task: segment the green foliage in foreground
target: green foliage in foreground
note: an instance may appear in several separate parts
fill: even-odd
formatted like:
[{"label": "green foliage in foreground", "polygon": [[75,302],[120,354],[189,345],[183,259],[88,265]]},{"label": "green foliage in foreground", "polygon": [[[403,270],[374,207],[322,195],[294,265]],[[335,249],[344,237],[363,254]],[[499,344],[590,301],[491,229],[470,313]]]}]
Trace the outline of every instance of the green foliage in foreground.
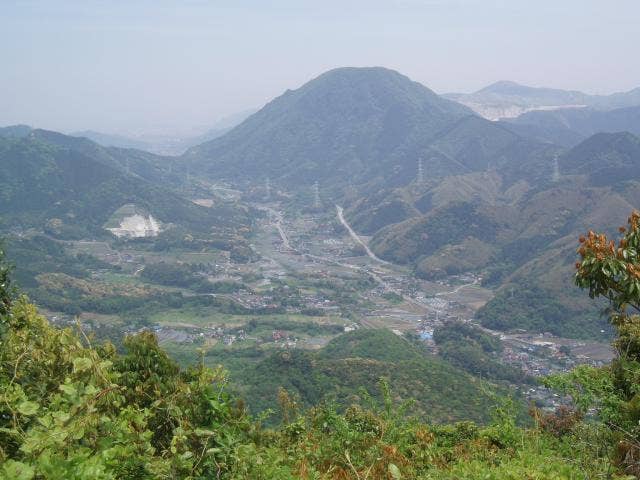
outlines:
[{"label": "green foliage in foreground", "polygon": [[24,298],[15,302],[10,314],[2,316],[3,330],[0,348],[0,478],[29,480],[38,478],[101,479],[212,478],[259,479],[502,478],[577,478],[604,471],[606,464],[589,443],[572,444],[573,432],[560,439],[539,431],[518,429],[508,414],[498,415],[493,424],[483,429],[470,422],[441,426],[423,425],[406,416],[401,408],[394,404],[384,382],[381,405],[353,406],[340,414],[332,404],[323,404],[300,415],[293,399],[284,391],[280,392],[280,411],[285,422],[276,430],[267,430],[245,412],[243,405],[226,394],[224,373],[199,366],[182,370],[158,347],[155,337],[147,333],[125,339],[125,353],[119,355],[109,344],[92,347],[87,339],[69,329],[53,329]]},{"label": "green foliage in foreground", "polygon": [[[386,381],[381,381],[379,401],[363,394],[360,402],[341,412],[329,401],[300,413],[295,399],[282,389],[278,394],[281,425],[276,429],[263,429],[260,417],[250,417],[242,403],[227,392],[225,373],[199,365],[182,370],[159,346],[150,332],[124,338],[122,354],[109,344],[95,345],[79,330],[53,328],[24,297],[14,301],[5,281],[0,290],[6,308],[0,314],[0,479],[297,479],[522,479],[561,479],[612,478],[614,470],[609,460],[619,435],[603,423],[581,423],[578,415],[545,415],[535,411],[536,429],[519,429],[507,402],[495,410],[493,422],[484,428],[469,421],[446,425],[426,425],[406,415],[406,404],[395,403]],[[614,398],[616,377],[607,376],[606,370],[593,370],[597,375],[575,373],[584,384],[603,387],[585,400],[584,407],[592,406],[602,391]],[[629,419],[623,404],[610,401],[603,412],[610,419]],[[345,342],[334,345],[333,354],[343,356],[349,345]],[[617,462],[627,468],[630,463]]]},{"label": "green foliage in foreground", "polygon": [[[277,394],[280,388],[285,388],[303,410],[321,402],[336,401],[340,411],[354,403],[359,403],[370,394],[377,400],[381,400],[378,385],[381,378],[387,379],[396,402],[412,401],[408,412],[421,420],[440,423],[469,420],[487,423],[497,399],[506,395],[507,390],[475,377],[427,352],[419,343],[414,344],[385,329],[360,329],[335,337],[321,349],[314,351],[296,349],[288,350],[264,351],[265,357],[258,359],[250,358],[240,349],[235,350],[237,356],[231,363],[229,357],[211,355],[205,359],[211,364],[221,362],[231,370],[233,383],[248,401],[250,410],[255,413],[270,409],[277,409]],[[520,419],[525,416],[523,405],[518,401]],[[278,419],[268,418],[269,425]]]},{"label": "green foliage in foreground", "polygon": [[10,309],[12,288],[10,275],[11,271],[11,267],[3,262],[4,255],[3,244],[0,242],[0,315],[7,315]]},{"label": "green foliage in foreground", "polygon": [[602,420],[611,427],[616,441],[615,457],[618,464],[627,472],[640,477],[640,314],[640,226],[640,213],[634,211],[629,218],[627,226],[620,227],[620,238],[615,241],[603,233],[597,234],[592,231],[579,239],[581,244],[578,250],[582,260],[576,263],[576,284],[589,292],[590,298],[601,297],[608,298],[610,305],[610,321],[616,331],[614,345],[618,355],[608,368],[599,370],[586,368],[575,369],[570,375],[549,379],[549,384],[569,392],[583,410],[593,407],[597,408]]}]

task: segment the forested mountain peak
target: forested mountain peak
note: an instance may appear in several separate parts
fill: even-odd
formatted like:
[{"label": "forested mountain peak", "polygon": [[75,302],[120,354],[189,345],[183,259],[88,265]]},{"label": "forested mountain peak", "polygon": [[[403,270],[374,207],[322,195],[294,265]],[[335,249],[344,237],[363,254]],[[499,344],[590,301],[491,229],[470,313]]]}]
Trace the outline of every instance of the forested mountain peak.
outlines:
[{"label": "forested mountain peak", "polygon": [[26,125],[18,124],[20,125],[12,125],[4,127],[0,127],[0,137],[16,137],[18,138],[26,136],[33,130],[30,126]]},{"label": "forested mountain peak", "polygon": [[629,132],[600,132],[593,135],[574,148],[575,151],[584,151],[594,149],[601,151],[605,151],[614,148],[637,148],[637,146],[640,141],[639,137]]},{"label": "forested mountain peak", "polygon": [[519,117],[533,111],[540,111],[547,112],[564,108],[583,108],[588,107],[600,110],[609,110],[640,105],[640,87],[624,92],[619,92],[608,95],[597,95],[584,93],[580,91],[522,85],[511,81],[499,81],[472,93],[449,93],[442,96],[468,106],[485,118],[494,120]]},{"label": "forested mountain peak", "polygon": [[465,107],[441,97],[422,85],[394,71],[379,67],[367,68],[339,68],[325,73],[295,90],[288,90],[226,135],[191,149],[184,159],[209,173],[235,179],[252,180],[278,176],[286,183],[312,183],[316,180],[350,178],[363,181],[376,175],[378,170],[394,165],[398,168],[415,168],[418,157],[438,133],[472,112]]},{"label": "forested mountain peak", "polygon": [[[459,105],[443,99],[433,91],[421,84],[412,80],[396,71],[381,67],[342,67],[325,72],[296,90],[288,90],[281,98],[288,96],[309,101],[322,100],[327,103],[321,104],[310,104],[314,108],[349,109],[366,107],[383,109],[397,108],[398,104],[404,104],[417,108],[430,108],[452,113],[469,114],[469,110]],[[348,100],[346,104],[341,101]]]},{"label": "forested mountain peak", "polygon": [[560,166],[563,172],[587,174],[595,185],[607,184],[611,185],[621,181],[636,179],[640,176],[640,138],[628,132],[619,132],[615,133],[596,133],[576,146],[560,159]]},{"label": "forested mountain peak", "polygon": [[474,93],[477,94],[491,94],[514,95],[526,95],[531,96],[550,95],[554,95],[558,97],[563,97],[569,99],[578,99],[585,96],[582,92],[540,87],[535,87],[524,85],[511,81],[498,81],[483,88]]}]

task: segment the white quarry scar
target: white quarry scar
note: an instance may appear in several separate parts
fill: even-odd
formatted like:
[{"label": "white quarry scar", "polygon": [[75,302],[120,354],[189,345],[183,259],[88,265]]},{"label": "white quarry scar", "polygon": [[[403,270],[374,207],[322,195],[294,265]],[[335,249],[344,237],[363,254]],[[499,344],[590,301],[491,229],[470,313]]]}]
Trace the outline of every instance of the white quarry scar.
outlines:
[{"label": "white quarry scar", "polygon": [[108,228],[113,234],[119,237],[142,237],[157,236],[161,230],[159,222],[150,215],[146,216],[135,214],[123,218],[120,223],[119,227]]}]

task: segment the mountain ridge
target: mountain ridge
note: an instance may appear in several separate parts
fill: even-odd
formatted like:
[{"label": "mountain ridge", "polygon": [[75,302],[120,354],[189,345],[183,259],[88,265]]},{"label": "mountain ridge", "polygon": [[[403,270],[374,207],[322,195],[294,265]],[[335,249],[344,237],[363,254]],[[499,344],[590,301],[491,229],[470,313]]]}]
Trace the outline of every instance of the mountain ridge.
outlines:
[{"label": "mountain ridge", "polygon": [[[571,284],[575,239],[591,226],[607,231],[615,231],[616,223],[606,212],[631,210],[640,200],[640,138],[624,132],[595,134],[570,150],[555,148],[551,157],[557,156],[557,173],[548,156],[540,166],[546,168],[546,178],[536,182],[523,177],[513,185],[508,181],[509,171],[503,168],[490,172],[466,173],[423,185],[378,192],[375,198],[359,200],[348,213],[355,229],[372,236],[369,246],[379,258],[410,266],[418,276],[430,279],[471,271],[484,272],[485,282],[498,291],[498,296],[485,307],[496,315],[503,315],[494,306],[506,300],[499,293],[509,285],[554,286],[543,295],[558,308],[564,308],[566,315],[564,323],[555,316],[549,316],[557,325],[546,324],[547,330],[562,335],[597,335],[607,324],[598,315],[596,306],[581,298]],[[527,315],[536,316],[535,310],[527,310]],[[527,302],[518,304],[524,309]],[[505,319],[500,325],[509,324]]]},{"label": "mountain ridge", "polygon": [[[0,183],[3,187],[0,191],[0,224],[25,228],[47,228],[54,220],[61,235],[73,238],[103,236],[105,232],[103,225],[116,210],[127,204],[135,204],[166,223],[185,224],[197,230],[206,229],[213,225],[223,226],[233,224],[235,220],[225,217],[225,206],[205,208],[183,198],[170,188],[156,181],[157,172],[148,175],[135,173],[135,166],[145,166],[153,155],[134,150],[106,149],[84,138],[69,137],[59,133],[33,129],[26,137],[0,137]],[[126,166],[130,158],[132,167],[130,173]]]},{"label": "mountain ridge", "polygon": [[636,135],[640,135],[640,105],[609,110],[600,110],[592,108],[572,109],[559,109],[551,111],[531,111],[502,123],[509,129],[545,141],[549,141],[571,147],[590,136],[600,132],[612,133],[622,131],[628,131]]},{"label": "mountain ridge", "polygon": [[546,111],[567,108],[583,108],[588,107],[600,110],[609,110],[640,105],[640,87],[623,92],[617,92],[606,95],[593,95],[578,91],[544,87],[533,87],[510,81],[498,81],[471,93],[444,93],[443,97],[451,99],[469,107],[478,114],[490,120],[496,120],[508,118],[515,118],[533,111]]},{"label": "mountain ridge", "polygon": [[[282,177],[291,184],[302,182],[309,184],[318,179],[323,180],[323,170],[331,172],[333,176],[349,175],[353,181],[364,181],[380,174],[380,168],[391,162],[405,170],[410,156],[412,171],[417,163],[416,156],[435,134],[462,117],[473,114],[467,108],[442,98],[426,87],[394,71],[379,67],[365,68],[347,67],[326,72],[295,90],[288,90],[224,136],[189,150],[183,157],[185,161],[202,169],[235,178],[256,180],[267,176]],[[263,170],[262,174],[254,173],[258,166]]]}]

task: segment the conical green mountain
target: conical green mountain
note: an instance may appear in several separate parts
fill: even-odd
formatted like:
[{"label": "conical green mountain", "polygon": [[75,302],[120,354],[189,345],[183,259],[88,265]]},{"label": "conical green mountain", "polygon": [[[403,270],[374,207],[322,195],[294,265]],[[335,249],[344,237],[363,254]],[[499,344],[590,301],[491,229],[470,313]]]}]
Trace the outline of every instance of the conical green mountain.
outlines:
[{"label": "conical green mountain", "polygon": [[432,152],[428,152],[428,145],[441,133],[472,112],[460,104],[444,99],[425,87],[394,71],[377,68],[339,68],[325,73],[295,90],[289,90],[225,135],[190,150],[185,154],[185,160],[211,176],[220,176],[235,180],[258,180],[270,176],[291,185],[324,180],[362,182],[380,176],[414,175],[418,159],[424,157],[425,167],[446,174],[457,168],[441,156],[431,163]]}]

